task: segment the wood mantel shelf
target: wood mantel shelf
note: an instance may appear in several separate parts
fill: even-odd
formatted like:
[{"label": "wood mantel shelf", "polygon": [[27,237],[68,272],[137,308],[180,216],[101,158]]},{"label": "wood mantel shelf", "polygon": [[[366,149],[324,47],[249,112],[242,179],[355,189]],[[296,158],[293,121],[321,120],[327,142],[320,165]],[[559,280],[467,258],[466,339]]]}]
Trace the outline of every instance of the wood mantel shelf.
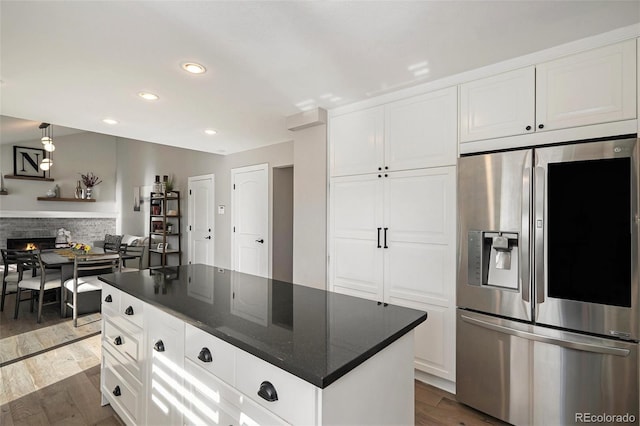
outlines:
[{"label": "wood mantel shelf", "polygon": [[55,180],[52,178],[35,177],[27,176],[8,175],[4,175],[4,178],[9,179],[31,180],[40,181],[44,181],[51,182]]},{"label": "wood mantel shelf", "polygon": [[67,202],[96,202],[96,199],[84,199],[70,198],[48,197],[37,197],[38,202],[39,201],[46,201]]}]

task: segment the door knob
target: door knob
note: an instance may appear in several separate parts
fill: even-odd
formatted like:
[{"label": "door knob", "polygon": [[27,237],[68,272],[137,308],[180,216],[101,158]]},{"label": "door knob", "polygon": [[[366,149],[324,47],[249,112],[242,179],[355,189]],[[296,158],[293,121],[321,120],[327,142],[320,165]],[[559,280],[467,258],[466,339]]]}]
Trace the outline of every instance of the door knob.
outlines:
[{"label": "door knob", "polygon": [[211,236],[207,236],[207,237],[204,238],[206,239],[211,239]]},{"label": "door knob", "polygon": [[254,240],[257,242],[263,244],[264,243],[264,239],[260,239],[258,240]]}]

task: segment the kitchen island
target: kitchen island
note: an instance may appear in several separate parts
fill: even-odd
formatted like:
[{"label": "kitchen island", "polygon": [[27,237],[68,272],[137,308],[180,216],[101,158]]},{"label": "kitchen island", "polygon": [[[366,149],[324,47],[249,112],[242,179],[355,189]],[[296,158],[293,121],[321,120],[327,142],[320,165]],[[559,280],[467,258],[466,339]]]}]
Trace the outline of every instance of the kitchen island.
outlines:
[{"label": "kitchen island", "polygon": [[425,312],[376,302],[204,265],[186,265],[100,276],[104,284],[102,294],[102,363],[101,386],[103,404],[110,403],[126,424],[395,424],[414,424],[413,328],[427,319]]}]

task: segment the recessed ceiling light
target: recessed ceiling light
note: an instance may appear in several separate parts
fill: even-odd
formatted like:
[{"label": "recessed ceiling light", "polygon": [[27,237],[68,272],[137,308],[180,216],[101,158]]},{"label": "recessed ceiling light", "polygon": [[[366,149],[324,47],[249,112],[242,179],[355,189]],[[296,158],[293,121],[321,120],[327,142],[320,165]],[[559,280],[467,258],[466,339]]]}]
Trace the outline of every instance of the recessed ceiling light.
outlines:
[{"label": "recessed ceiling light", "polygon": [[183,69],[190,73],[195,74],[201,74],[205,72],[206,72],[206,68],[203,66],[199,64],[195,63],[184,63],[182,66]]},{"label": "recessed ceiling light", "polygon": [[138,95],[144,99],[147,100],[158,100],[159,98],[158,96],[152,93],[148,92],[139,92]]},{"label": "recessed ceiling light", "polygon": [[204,132],[209,135],[214,135],[218,132],[216,130],[212,129],[206,129]]},{"label": "recessed ceiling light", "polygon": [[110,118],[106,118],[102,120],[102,121],[107,124],[112,125],[118,124],[118,121],[114,119]]}]

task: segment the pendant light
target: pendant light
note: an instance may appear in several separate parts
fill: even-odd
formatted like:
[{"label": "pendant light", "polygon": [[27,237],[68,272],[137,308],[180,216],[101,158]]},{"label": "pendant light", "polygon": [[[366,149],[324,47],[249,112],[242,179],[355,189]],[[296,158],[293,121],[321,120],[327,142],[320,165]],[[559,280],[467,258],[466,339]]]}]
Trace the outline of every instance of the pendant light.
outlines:
[{"label": "pendant light", "polygon": [[[43,171],[50,171],[51,166],[53,165],[52,156],[55,149],[55,145],[53,144],[52,133],[52,126],[48,123],[41,123],[39,127],[41,129],[42,133],[41,141],[43,145],[45,152],[45,156],[39,166]],[[49,157],[47,158],[46,153],[49,153]]]}]

